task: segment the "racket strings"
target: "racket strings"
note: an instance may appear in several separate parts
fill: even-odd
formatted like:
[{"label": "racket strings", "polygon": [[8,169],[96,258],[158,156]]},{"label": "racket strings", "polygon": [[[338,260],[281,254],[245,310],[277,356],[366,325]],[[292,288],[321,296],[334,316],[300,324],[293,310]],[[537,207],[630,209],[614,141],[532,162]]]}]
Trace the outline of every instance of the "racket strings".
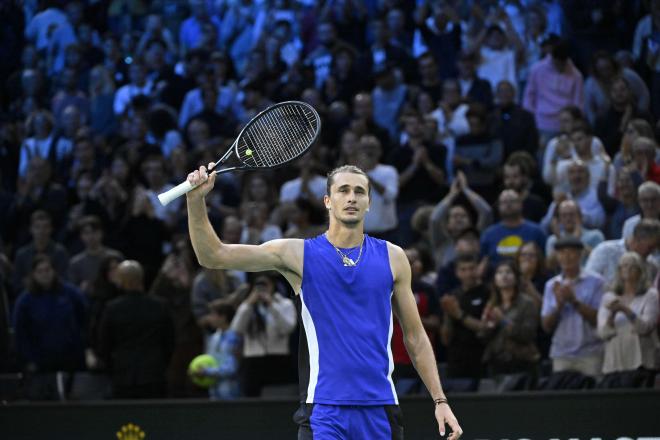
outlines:
[{"label": "racket strings", "polygon": [[319,128],[319,121],[315,112],[301,104],[289,104],[276,107],[263,114],[248,127],[243,133],[242,139],[238,143],[238,155],[242,162],[251,167],[271,167],[280,165],[294,159],[306,150],[315,139]]}]

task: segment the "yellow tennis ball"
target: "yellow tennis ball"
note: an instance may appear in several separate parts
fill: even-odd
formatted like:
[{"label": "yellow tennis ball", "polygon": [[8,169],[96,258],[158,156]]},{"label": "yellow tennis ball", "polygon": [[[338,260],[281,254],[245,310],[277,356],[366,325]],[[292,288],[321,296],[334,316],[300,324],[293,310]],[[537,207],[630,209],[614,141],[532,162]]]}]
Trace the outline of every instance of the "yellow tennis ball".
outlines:
[{"label": "yellow tennis ball", "polygon": [[198,376],[193,373],[201,369],[208,368],[217,368],[218,364],[216,360],[213,356],[207,354],[203,354],[194,358],[189,365],[188,369],[188,373],[193,383],[203,388],[208,388],[212,386],[216,383],[217,379],[213,377]]},{"label": "yellow tennis ball", "polygon": [[251,149],[247,149],[245,153],[247,156],[251,156],[253,152],[252,151]]}]

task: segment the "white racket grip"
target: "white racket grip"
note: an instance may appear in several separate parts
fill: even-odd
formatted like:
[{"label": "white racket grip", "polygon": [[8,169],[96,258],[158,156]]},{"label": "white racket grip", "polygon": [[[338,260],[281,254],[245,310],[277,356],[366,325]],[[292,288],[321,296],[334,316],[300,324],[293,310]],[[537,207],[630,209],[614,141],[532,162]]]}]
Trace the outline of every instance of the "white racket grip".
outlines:
[{"label": "white racket grip", "polygon": [[180,184],[173,188],[165,192],[158,195],[158,198],[163,206],[168,204],[175,199],[185,194],[195,188],[190,182],[186,180]]}]

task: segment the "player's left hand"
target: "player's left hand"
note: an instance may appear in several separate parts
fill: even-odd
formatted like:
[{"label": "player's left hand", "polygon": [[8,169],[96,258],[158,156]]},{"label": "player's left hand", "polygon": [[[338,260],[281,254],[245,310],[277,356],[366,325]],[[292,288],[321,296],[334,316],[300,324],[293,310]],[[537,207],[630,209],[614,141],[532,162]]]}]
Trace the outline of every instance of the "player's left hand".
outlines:
[{"label": "player's left hand", "polygon": [[450,407],[447,403],[442,403],[435,406],[435,416],[439,426],[440,435],[444,436],[446,431],[445,426],[446,424],[450,427],[452,432],[448,435],[447,440],[456,440],[460,438],[463,432],[459,424]]}]

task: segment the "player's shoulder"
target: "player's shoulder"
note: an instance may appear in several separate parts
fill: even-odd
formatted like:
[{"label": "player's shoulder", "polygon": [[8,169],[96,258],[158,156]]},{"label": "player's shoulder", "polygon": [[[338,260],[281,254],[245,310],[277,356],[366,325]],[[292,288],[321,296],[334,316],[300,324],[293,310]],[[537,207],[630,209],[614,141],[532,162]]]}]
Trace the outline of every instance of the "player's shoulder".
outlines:
[{"label": "player's shoulder", "polygon": [[302,252],[304,245],[304,240],[296,238],[283,238],[271,240],[262,244],[261,246],[275,252],[294,251],[298,251]]},{"label": "player's shoulder", "polygon": [[408,261],[405,252],[402,247],[388,241],[384,240],[379,240],[387,246],[388,253],[390,258],[390,261],[393,265],[394,270],[401,264]]}]

